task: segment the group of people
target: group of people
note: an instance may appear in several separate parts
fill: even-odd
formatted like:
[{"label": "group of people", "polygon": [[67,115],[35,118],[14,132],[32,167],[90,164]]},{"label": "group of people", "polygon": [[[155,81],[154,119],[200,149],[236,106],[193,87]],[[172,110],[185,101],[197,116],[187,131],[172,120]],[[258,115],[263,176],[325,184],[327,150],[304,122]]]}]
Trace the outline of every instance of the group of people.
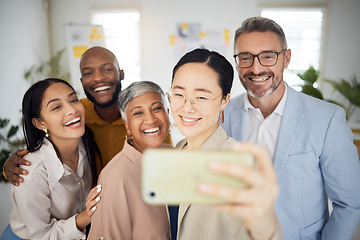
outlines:
[{"label": "group of people", "polygon": [[[102,47],[89,48],[83,55],[80,62],[81,80],[87,98],[79,100],[70,84],[60,79],[45,79],[33,85],[26,93],[23,100],[24,131],[27,150],[19,151],[8,159],[5,166],[5,175],[14,186],[11,193],[14,207],[10,215],[10,223],[0,239],[84,239],[88,234],[87,239],[332,239],[351,239],[360,219],[360,162],[350,129],[346,125],[345,113],[342,108],[297,92],[284,82],[283,73],[291,60],[291,50],[287,48],[286,38],[280,26],[272,20],[261,17],[252,17],[245,20],[235,34],[234,55],[237,73],[246,93],[230,100],[230,95],[234,74],[233,66],[225,57],[216,52],[205,49],[196,49],[185,54],[174,67],[170,89],[166,94],[169,100],[171,113],[180,131],[186,137],[175,146],[188,151],[201,149],[243,151],[249,152],[255,157],[257,167],[253,168],[218,161],[209,165],[210,171],[244,181],[249,187],[240,189],[206,183],[199,185],[198,192],[223,199],[232,203],[219,205],[182,204],[178,207],[148,205],[141,199],[141,156],[147,148],[171,148],[170,124],[164,93],[157,84],[149,81],[136,82],[121,91],[121,82],[124,78],[124,72],[120,67],[114,54]],[[331,200],[333,211],[329,213],[327,200]]]}]

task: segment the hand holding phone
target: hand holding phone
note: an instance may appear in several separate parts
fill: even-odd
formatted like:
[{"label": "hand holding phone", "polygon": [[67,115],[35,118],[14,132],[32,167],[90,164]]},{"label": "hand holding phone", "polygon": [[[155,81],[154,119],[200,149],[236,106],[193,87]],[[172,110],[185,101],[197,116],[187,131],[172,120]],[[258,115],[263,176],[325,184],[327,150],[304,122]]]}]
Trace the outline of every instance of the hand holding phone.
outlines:
[{"label": "hand holding phone", "polygon": [[211,196],[207,196],[199,193],[197,188],[200,184],[205,182],[210,184],[223,185],[236,188],[246,188],[247,185],[238,179],[223,175],[214,173],[209,171],[208,166],[210,162],[226,162],[249,166],[254,166],[254,158],[250,153],[242,152],[236,152],[228,150],[220,150],[216,151],[202,150],[191,151],[172,149],[149,149],[144,152],[142,162],[142,196],[145,202],[149,204],[169,204],[192,203],[205,204],[228,203],[229,201]]}]

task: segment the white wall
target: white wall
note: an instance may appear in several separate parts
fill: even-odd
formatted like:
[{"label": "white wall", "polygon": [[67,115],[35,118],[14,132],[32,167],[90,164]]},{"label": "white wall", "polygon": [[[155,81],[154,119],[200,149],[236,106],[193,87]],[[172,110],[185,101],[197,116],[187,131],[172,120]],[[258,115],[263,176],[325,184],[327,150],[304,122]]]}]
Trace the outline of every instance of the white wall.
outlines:
[{"label": "white wall", "polygon": [[[180,1],[164,0],[50,0],[50,46],[48,42],[46,10],[43,0],[0,0],[0,23],[1,29],[0,46],[0,70],[2,74],[0,92],[0,117],[9,117],[18,124],[20,116],[21,99],[28,86],[23,79],[23,72],[33,64],[38,63],[39,58],[47,59],[51,47],[51,52],[55,52],[65,47],[64,24],[69,23],[89,23],[89,10],[99,8],[122,8],[137,7],[141,13],[141,63],[143,80],[151,80],[157,82],[166,91],[170,86],[172,68],[177,60],[174,56],[174,49],[169,44],[169,35],[175,33],[175,24],[182,22],[200,22],[204,29],[229,29],[232,34],[245,18],[259,14],[258,6],[262,4],[269,6],[269,0],[255,0],[251,1],[243,0],[184,0]],[[333,79],[348,78],[354,74],[360,79],[360,63],[358,58],[360,51],[358,44],[360,37],[360,0],[278,0],[275,5],[296,6],[319,4],[327,6],[326,21],[326,33],[323,48],[323,56],[322,73],[323,77]],[[8,194],[1,191],[0,210],[0,233],[7,224],[9,208],[4,202]],[[326,98],[338,98],[326,84],[319,84]],[[233,95],[237,95],[244,91],[236,76],[234,83]],[[225,56],[233,63],[231,46]],[[351,120],[360,120],[360,110],[357,110],[356,114]],[[126,76],[125,80],[132,77]],[[67,64],[65,58],[63,64]]]},{"label": "white wall", "polygon": [[[1,77],[0,98],[0,118],[10,118],[12,124],[19,124],[21,117],[20,113],[22,98],[28,86],[27,82],[24,79],[24,73],[34,64],[39,63],[40,59],[47,59],[49,55],[49,50],[48,27],[46,11],[46,5],[43,4],[43,0],[0,0],[0,68]],[[10,199],[10,184],[0,184],[0,234],[8,224],[8,217],[12,207]],[[22,135],[21,129],[18,135]]]},{"label": "white wall", "polygon": [[[172,69],[176,62],[174,50],[169,44],[169,35],[175,33],[175,25],[180,22],[198,22],[202,24],[203,29],[229,29],[233,37],[234,32],[245,18],[259,14],[258,6],[264,4],[271,6],[270,1],[262,0],[253,1],[239,0],[199,0],[195,1],[191,0],[174,1],[164,0],[105,0],[101,1],[93,0],[67,0],[57,1],[51,0],[52,26],[51,33],[54,49],[62,49],[65,45],[65,39],[63,35],[63,25],[70,22],[79,23],[89,23],[89,17],[88,10],[102,8],[138,8],[141,12],[141,46],[142,54],[141,59],[142,79],[155,81],[165,90],[169,89]],[[346,0],[342,1],[334,0],[281,0],[276,2],[276,6],[309,6],[318,5],[325,6],[327,10],[326,14],[325,37],[323,48],[323,62],[321,71],[322,77],[336,80],[342,78],[348,79],[354,74],[360,78],[360,70],[357,57],[360,50],[357,44],[360,34],[360,16],[358,12],[360,8],[360,0]],[[328,84],[320,82],[319,86],[326,98],[345,100],[342,97],[332,91]],[[244,91],[236,76],[231,96],[236,96]],[[350,121],[360,120],[360,110],[358,109]],[[232,63],[232,48],[229,47],[226,56]],[[132,77],[126,76],[125,81]]]},{"label": "white wall", "polygon": [[[156,81],[165,91],[170,87],[171,73],[173,67],[178,59],[174,59],[174,48],[169,45],[169,36],[175,33],[177,23],[186,22],[192,22],[201,23],[203,29],[229,29],[233,33],[244,17],[251,16],[253,12],[256,12],[256,2],[237,1],[233,0],[219,1],[215,0],[201,1],[191,1],[187,0],[183,1],[153,0],[149,1],[143,0],[124,0],[120,1],[106,0],[101,2],[94,0],[81,0],[75,1],[67,0],[51,2],[52,16],[52,36],[54,49],[62,49],[65,45],[65,40],[63,34],[63,25],[67,23],[89,23],[89,18],[88,11],[92,9],[101,8],[105,9],[122,8],[136,8],[140,10],[141,14],[141,48],[142,54],[141,59],[142,79],[147,80]],[[226,57],[232,62],[232,47],[229,47]],[[240,82],[236,81],[237,87],[236,86],[237,94],[243,91]],[[218,16],[218,10],[222,8],[221,13],[226,13]],[[132,77],[125,74],[125,81]],[[240,4],[242,2],[246,3],[246,9]],[[231,12],[227,13],[226,12],[231,8]],[[223,7],[226,5],[230,7]]]},{"label": "white wall", "polygon": [[[359,45],[360,33],[360,0],[347,0],[343,1],[331,0],[328,4],[328,13],[326,17],[327,24],[326,27],[323,53],[322,77],[325,78],[337,80],[342,78],[346,79],[350,79],[353,75],[357,76],[358,81],[360,82],[360,62],[358,56],[360,56],[360,49]],[[334,99],[339,101],[343,101],[343,97],[339,94],[333,91],[328,84],[322,84],[321,88],[325,94],[324,95],[325,98]],[[350,120],[360,122],[360,109],[358,108]]]},{"label": "white wall", "polygon": [[45,6],[42,0],[0,0],[0,47],[1,51],[0,58],[1,85],[0,92],[1,104],[0,113],[0,117],[9,117],[14,121],[19,122],[20,118],[20,110],[22,97],[28,86],[24,79],[24,74],[33,64],[38,63],[40,59],[47,59],[49,55],[49,47],[48,30]]}]

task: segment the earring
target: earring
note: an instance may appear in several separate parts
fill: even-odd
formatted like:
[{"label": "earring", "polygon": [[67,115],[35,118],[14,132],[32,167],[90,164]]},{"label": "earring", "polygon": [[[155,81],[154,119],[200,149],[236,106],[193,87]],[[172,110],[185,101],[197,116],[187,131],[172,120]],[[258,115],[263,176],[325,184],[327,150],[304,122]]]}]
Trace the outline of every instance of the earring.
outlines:
[{"label": "earring", "polygon": [[45,138],[46,136],[48,139],[49,136],[48,131],[45,127],[43,130],[45,134]]},{"label": "earring", "polygon": [[224,110],[222,110],[222,123],[224,123]]},{"label": "earring", "polygon": [[133,145],[133,138],[131,134],[127,132],[126,137],[125,135],[125,140],[131,145]]}]

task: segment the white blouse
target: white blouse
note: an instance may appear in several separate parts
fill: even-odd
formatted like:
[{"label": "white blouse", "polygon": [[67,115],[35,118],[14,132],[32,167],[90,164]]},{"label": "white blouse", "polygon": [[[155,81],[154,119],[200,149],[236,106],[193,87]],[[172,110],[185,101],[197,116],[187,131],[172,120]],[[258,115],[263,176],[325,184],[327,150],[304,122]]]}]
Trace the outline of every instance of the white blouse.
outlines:
[{"label": "white blouse", "polygon": [[18,187],[12,186],[11,194],[13,205],[13,209],[10,215],[10,224],[12,229],[16,235],[22,238],[27,239],[85,239],[85,234],[77,229],[75,220],[75,216],[84,210],[86,199],[91,187],[92,182],[90,166],[87,158],[85,149],[81,140],[79,146],[79,158],[77,172],[75,173],[71,168],[66,165],[61,163],[51,143],[46,138],[41,148],[35,152],[27,154],[24,158],[32,163],[30,166],[23,167],[28,171],[27,175],[23,176],[24,180]]}]

